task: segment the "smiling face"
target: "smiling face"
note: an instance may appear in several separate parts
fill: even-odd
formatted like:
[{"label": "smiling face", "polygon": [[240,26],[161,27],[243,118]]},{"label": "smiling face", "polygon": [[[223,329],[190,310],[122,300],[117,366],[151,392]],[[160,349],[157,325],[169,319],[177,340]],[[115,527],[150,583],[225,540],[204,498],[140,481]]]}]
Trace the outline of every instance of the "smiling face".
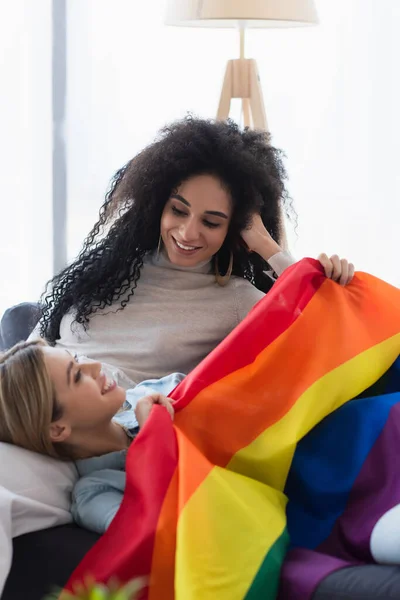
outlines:
[{"label": "smiling face", "polygon": [[108,424],[121,407],[125,399],[125,391],[116,385],[114,381],[108,380],[102,372],[100,363],[96,362],[78,363],[67,351],[50,347],[43,347],[46,368],[52,381],[57,402],[61,409],[61,416],[56,415],[51,426],[50,436],[53,442],[62,442],[68,440],[73,443],[74,438],[83,434],[93,432]]},{"label": "smiling face", "polygon": [[169,199],[164,209],[161,220],[161,237],[169,259],[173,264],[190,267],[211,259],[220,249],[227,234],[232,214],[232,202],[228,193],[216,177],[209,175],[199,175],[191,178],[182,183]]}]

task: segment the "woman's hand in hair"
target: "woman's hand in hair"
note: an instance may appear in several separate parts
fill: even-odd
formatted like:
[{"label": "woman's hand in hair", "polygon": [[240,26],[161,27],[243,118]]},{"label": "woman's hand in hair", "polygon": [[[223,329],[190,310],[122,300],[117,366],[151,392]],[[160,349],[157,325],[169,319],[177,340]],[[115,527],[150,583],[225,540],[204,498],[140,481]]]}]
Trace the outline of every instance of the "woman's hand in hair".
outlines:
[{"label": "woman's hand in hair", "polygon": [[135,415],[141,430],[150,415],[152,409],[155,404],[160,405],[166,408],[172,419],[174,418],[174,414],[173,401],[169,398],[166,397],[161,394],[156,393],[140,399],[137,404],[135,410]]},{"label": "woman's hand in hair", "polygon": [[329,258],[326,254],[321,254],[318,259],[323,267],[327,278],[339,283],[343,286],[348,285],[353,279],[355,269],[353,264],[349,263],[347,259],[340,259],[338,255],[334,255]]},{"label": "woman's hand in hair", "polygon": [[258,253],[266,262],[274,255],[282,251],[282,249],[273,239],[265,227],[261,217],[259,214],[255,213],[252,218],[251,222],[248,227],[241,232],[241,236],[249,251]]}]

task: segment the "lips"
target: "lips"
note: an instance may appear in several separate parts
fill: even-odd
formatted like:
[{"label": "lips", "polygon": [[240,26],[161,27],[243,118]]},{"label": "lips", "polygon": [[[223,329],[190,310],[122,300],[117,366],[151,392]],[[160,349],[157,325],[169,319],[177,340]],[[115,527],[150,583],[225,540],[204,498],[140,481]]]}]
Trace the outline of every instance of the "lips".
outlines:
[{"label": "lips", "polygon": [[101,394],[104,395],[115,389],[116,385],[116,383],[115,381],[111,379],[112,380],[107,379],[105,375],[104,378],[104,380],[102,385]]},{"label": "lips", "polygon": [[187,254],[192,254],[201,249],[201,247],[194,246],[185,244],[177,240],[172,236],[172,238],[174,242],[175,247],[180,253]]}]

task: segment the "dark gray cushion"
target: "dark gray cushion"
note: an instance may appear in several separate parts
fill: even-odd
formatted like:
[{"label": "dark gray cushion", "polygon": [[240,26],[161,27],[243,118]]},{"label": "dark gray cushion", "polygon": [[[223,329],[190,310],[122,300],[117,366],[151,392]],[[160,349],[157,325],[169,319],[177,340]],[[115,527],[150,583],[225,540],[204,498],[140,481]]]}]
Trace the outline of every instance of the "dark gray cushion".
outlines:
[{"label": "dark gray cushion", "polygon": [[18,342],[26,340],[40,319],[41,313],[40,306],[36,303],[31,303],[25,302],[7,309],[0,322],[0,349],[5,350],[10,348]]},{"label": "dark gray cushion", "polygon": [[400,600],[400,567],[394,566],[370,565],[351,567],[339,570],[327,577],[319,586],[313,596],[313,600]]},{"label": "dark gray cushion", "polygon": [[42,600],[47,593],[55,587],[61,588],[65,585],[75,568],[86,554],[99,538],[97,534],[80,528],[75,525],[67,525],[39,531],[17,537],[13,541],[13,560],[11,570],[0,600]]}]

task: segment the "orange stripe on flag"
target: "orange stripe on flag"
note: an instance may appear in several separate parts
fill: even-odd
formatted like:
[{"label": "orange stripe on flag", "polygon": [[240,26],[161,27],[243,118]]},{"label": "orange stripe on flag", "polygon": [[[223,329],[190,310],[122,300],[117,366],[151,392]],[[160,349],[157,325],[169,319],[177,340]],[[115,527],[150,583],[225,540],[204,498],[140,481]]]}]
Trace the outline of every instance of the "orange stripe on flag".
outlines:
[{"label": "orange stripe on flag", "polygon": [[177,512],[178,504],[178,471],[176,470],[171,480],[161,511],[157,526],[152,561],[150,583],[148,594],[148,600],[174,600],[174,582],[175,560],[176,538],[178,514]]},{"label": "orange stripe on flag", "polygon": [[[175,472],[168,491],[166,499],[163,505],[158,523],[152,562],[152,573],[149,600],[174,600],[174,561],[171,562],[171,558],[175,557],[177,522],[177,517],[199,485],[199,481],[205,480],[213,467],[198,451],[182,432],[176,429],[179,457],[178,467]],[[180,472],[183,476],[179,477]],[[156,578],[153,574],[157,574]]]}]

